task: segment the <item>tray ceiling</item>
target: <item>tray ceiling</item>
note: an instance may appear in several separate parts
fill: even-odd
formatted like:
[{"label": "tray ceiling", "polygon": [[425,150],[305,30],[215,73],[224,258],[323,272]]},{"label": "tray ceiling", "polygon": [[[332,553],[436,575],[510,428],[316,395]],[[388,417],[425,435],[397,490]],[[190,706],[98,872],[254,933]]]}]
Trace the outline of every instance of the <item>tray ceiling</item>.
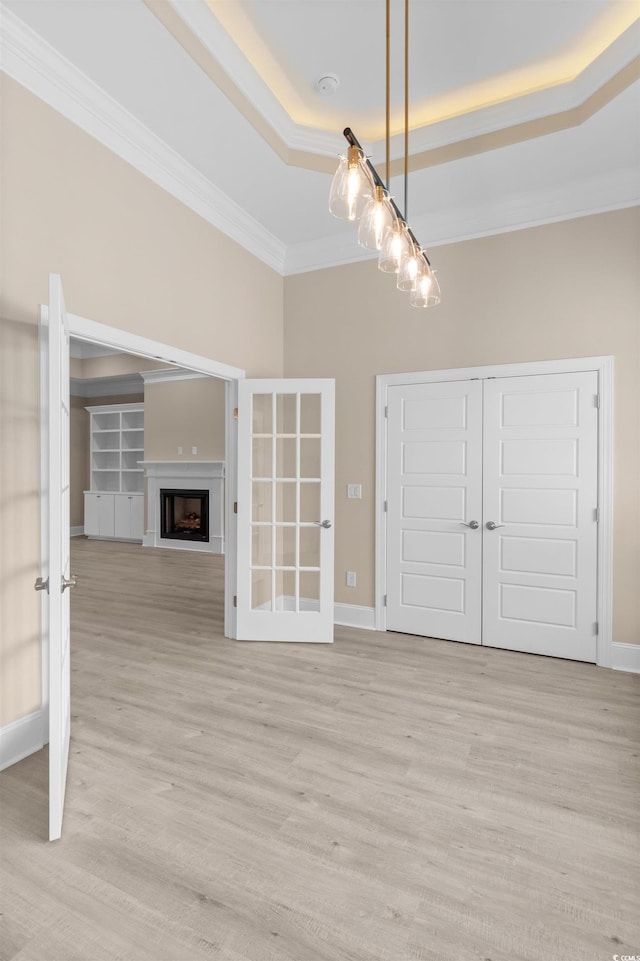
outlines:
[{"label": "tray ceiling", "polygon": [[[351,228],[328,215],[327,195],[337,153],[344,149],[341,128],[351,126],[380,166],[384,92],[384,0],[88,0],[8,0],[1,4],[5,70],[283,273],[310,269],[370,256],[357,247]],[[534,0],[506,3],[501,0],[411,0],[411,136],[410,219],[422,241],[430,245],[638,203],[640,76],[640,4],[634,0]],[[392,97],[397,128],[402,96],[402,2],[392,0]],[[320,94],[314,82],[327,71],[340,77],[340,88],[331,98]],[[392,169],[392,189],[401,196],[398,159]],[[402,153],[399,136],[393,144],[392,157]]]}]

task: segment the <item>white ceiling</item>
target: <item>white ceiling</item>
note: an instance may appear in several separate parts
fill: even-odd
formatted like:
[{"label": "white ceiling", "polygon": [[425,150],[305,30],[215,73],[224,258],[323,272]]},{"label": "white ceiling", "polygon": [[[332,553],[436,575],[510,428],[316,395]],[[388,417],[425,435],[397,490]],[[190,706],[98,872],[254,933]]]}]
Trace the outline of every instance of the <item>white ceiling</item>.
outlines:
[{"label": "white ceiling", "polygon": [[[1,7],[4,69],[284,274],[367,257],[356,244],[353,228],[330,217],[326,201],[336,154],[345,147],[341,127],[349,124],[380,163],[384,109],[384,2],[377,0],[175,0],[145,4],[143,0],[6,0]],[[639,203],[640,135],[640,84],[634,61],[640,52],[637,0],[411,0],[411,149],[419,168],[410,175],[408,219],[424,246]],[[324,72],[336,73],[342,83],[334,97],[323,97],[314,84]],[[402,58],[393,45],[394,111],[400,110]],[[401,39],[402,3],[393,0],[393,37]],[[402,183],[396,176],[391,187],[402,198]]]}]

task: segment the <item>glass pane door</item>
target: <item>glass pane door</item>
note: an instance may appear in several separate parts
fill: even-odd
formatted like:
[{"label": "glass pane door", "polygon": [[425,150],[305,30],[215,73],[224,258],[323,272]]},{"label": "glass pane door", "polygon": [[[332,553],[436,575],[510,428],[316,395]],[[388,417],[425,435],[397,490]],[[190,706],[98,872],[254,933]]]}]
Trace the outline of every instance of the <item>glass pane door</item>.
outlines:
[{"label": "glass pane door", "polygon": [[[255,624],[250,639],[301,640],[332,639],[333,603],[333,381],[239,381],[239,520],[238,623]],[[245,552],[240,549],[243,537],[248,541]],[[242,605],[252,617],[243,618]],[[240,492],[244,486],[247,494],[246,501]]]}]

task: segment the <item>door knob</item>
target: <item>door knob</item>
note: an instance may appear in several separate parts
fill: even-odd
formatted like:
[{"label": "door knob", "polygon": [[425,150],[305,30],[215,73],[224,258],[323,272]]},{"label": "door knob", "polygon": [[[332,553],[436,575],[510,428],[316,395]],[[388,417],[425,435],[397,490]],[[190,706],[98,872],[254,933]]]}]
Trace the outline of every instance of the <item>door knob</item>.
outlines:
[{"label": "door knob", "polygon": [[480,523],[476,520],[472,520],[469,522],[460,522],[465,526],[466,526],[474,530],[478,529]]},{"label": "door knob", "polygon": [[35,582],[34,587],[35,591],[44,591],[49,592],[49,578],[43,579],[42,577],[38,577]]},{"label": "door knob", "polygon": [[68,588],[77,586],[77,575],[71,574],[69,578],[62,577],[62,583],[61,594]]},{"label": "door knob", "polygon": [[330,520],[324,520],[321,522],[314,522],[315,526],[319,526],[319,527],[327,529],[331,528],[332,524]]},{"label": "door knob", "polygon": [[505,526],[507,525],[501,524],[496,524],[496,523],[492,521],[487,521],[486,526],[487,530],[493,531],[494,530]]}]

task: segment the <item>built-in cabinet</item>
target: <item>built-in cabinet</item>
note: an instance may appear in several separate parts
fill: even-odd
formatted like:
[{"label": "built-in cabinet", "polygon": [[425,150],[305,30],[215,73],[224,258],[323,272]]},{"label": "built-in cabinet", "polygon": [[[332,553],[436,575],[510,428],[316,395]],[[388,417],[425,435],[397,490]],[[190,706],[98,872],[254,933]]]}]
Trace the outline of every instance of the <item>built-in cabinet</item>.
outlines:
[{"label": "built-in cabinet", "polygon": [[144,403],[133,404],[94,406],[86,408],[90,416],[90,490],[84,492],[84,532],[86,536],[142,541],[144,530],[144,469],[139,465],[144,458]]}]

